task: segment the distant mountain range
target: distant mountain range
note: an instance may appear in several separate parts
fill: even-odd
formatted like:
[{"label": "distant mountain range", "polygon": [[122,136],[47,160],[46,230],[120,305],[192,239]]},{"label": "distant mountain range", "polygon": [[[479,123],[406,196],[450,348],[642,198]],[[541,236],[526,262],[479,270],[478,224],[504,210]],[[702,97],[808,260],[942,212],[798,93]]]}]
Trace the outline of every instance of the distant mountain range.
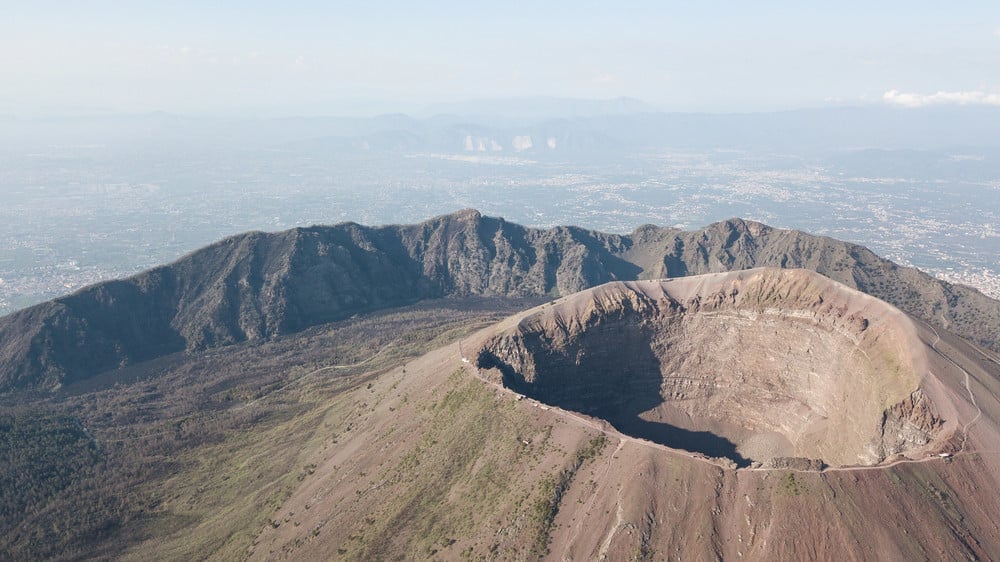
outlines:
[{"label": "distant mountain range", "polygon": [[661,112],[640,101],[627,98],[597,101],[540,98],[431,105],[423,117],[390,114],[367,117],[287,117],[266,119],[197,117],[161,113],[50,118],[0,118],[0,146],[101,145],[115,146],[149,142],[158,146],[192,145],[285,150],[289,148],[428,151],[467,151],[466,136],[491,138],[507,153],[517,152],[514,137],[532,137],[532,153],[545,154],[554,150],[561,154],[661,148],[691,150],[723,148],[758,149],[803,152],[873,148],[890,150],[913,149],[1000,148],[1000,107],[958,106],[911,109],[882,106],[835,107],[778,112],[717,114]]},{"label": "distant mountain range", "polygon": [[518,98],[466,101],[430,104],[421,113],[427,116],[454,115],[481,120],[498,118],[515,119],[544,119],[602,117],[641,114],[660,113],[659,109],[639,99],[624,97],[602,100],[596,100],[552,97]]},{"label": "distant mountain range", "polygon": [[0,318],[0,393],[23,389],[51,389],[117,368],[177,352],[265,340],[358,314],[446,296],[561,296],[611,281],[676,277],[761,267],[806,268],[872,295],[934,325],[944,327],[980,345],[1000,352],[1000,303],[970,288],[943,282],[913,268],[900,267],[861,246],[734,218],[691,231],[644,225],[625,237],[572,227],[529,228],[466,210],[413,225],[372,227],[349,223],[271,233],[251,232],[227,238],[166,265],[126,279],[100,283],[77,292]]}]

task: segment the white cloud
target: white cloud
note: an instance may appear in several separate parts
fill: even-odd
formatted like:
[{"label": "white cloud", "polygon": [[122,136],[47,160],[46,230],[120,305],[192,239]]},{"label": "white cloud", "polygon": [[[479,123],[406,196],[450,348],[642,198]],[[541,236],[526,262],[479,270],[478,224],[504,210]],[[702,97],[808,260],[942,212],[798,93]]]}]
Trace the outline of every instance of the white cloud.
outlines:
[{"label": "white cloud", "polygon": [[988,93],[981,91],[948,92],[942,91],[929,95],[914,93],[904,93],[897,90],[889,90],[883,94],[883,101],[892,105],[913,108],[934,105],[985,105],[1000,106],[1000,93]]}]

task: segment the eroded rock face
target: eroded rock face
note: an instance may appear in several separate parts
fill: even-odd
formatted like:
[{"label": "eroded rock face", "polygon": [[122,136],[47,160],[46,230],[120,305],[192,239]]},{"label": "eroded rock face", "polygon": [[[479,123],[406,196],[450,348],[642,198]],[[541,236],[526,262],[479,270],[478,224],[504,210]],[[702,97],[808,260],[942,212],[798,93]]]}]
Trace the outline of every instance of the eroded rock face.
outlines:
[{"label": "eroded rock face", "polygon": [[920,319],[1000,352],[1000,303],[972,289],[939,281],[916,269],[900,267],[859,246],[733,218],[691,232],[645,225],[624,236],[561,226],[548,229],[527,228],[468,209],[413,225],[368,227],[352,223],[268,233],[253,232],[233,236],[189,254],[175,262],[125,279],[105,282],[0,318],[0,394],[21,389],[50,390],[109,371],[173,353],[262,341],[332,321],[432,298],[475,295],[509,297],[565,295],[611,281],[717,273],[759,266],[809,269],[885,300]]},{"label": "eroded rock face", "polygon": [[768,465],[789,458],[811,459],[808,466],[874,465],[893,455],[928,445],[942,423],[920,389],[923,360],[908,318],[889,305],[804,270],[760,269],[664,281],[612,283],[560,300],[524,315],[515,327],[497,334],[484,344],[477,359],[481,369],[494,369],[507,386],[544,402],[604,419],[623,432],[678,448],[733,460],[739,467],[758,462]]}]

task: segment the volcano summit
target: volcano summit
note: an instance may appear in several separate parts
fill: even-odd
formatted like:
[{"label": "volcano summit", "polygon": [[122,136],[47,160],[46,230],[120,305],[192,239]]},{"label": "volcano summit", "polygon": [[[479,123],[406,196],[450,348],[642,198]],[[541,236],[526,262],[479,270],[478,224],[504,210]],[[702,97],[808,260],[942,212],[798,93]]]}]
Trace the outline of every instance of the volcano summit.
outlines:
[{"label": "volcano summit", "polygon": [[519,316],[516,325],[488,338],[478,355],[478,364],[511,388],[546,403],[604,419],[624,433],[672,447],[730,459],[739,466],[788,464],[795,457],[799,466],[872,465],[901,458],[925,456],[946,446],[944,437],[955,424],[942,421],[938,405],[927,397],[941,395],[938,381],[927,375],[926,351],[911,320],[894,307],[809,271],[757,269],[661,281],[616,282],[575,294]]}]

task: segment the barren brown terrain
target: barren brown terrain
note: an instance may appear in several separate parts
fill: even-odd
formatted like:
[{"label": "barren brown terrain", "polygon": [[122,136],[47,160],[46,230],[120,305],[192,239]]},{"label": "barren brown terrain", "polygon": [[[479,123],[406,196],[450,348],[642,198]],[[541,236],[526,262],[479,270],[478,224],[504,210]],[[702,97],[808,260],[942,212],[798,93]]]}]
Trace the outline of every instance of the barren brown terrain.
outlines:
[{"label": "barren brown terrain", "polygon": [[[274,524],[264,527],[252,546],[251,559],[355,559],[752,560],[991,559],[1000,549],[1000,531],[993,516],[1000,475],[996,356],[916,321],[882,302],[807,271],[752,270],[669,281],[614,283],[566,297],[515,316],[379,377],[362,419],[340,445],[315,454],[316,473],[281,506]],[[731,449],[718,456],[697,449],[729,441]]]},{"label": "barren brown terrain", "polygon": [[499,371],[493,377],[510,387],[542,401],[602,418],[628,433],[731,460],[738,465],[770,465],[793,456],[820,465],[877,464],[897,455],[922,454],[941,445],[939,436],[953,430],[954,415],[947,427],[926,394],[938,391],[934,379],[920,381],[927,362],[910,319],[883,302],[804,270],[752,270],[671,280],[612,283],[568,297],[518,319],[516,328],[489,339],[476,362]]},{"label": "barren brown terrain", "polygon": [[1000,483],[1000,303],[967,288],[934,280],[914,269],[898,267],[857,246],[735,219],[690,232],[646,226],[625,237],[566,227],[536,231],[466,211],[407,227],[343,225],[235,237],[133,278],[101,284],[0,319],[0,560],[922,560],[1000,559],[997,488]]}]

